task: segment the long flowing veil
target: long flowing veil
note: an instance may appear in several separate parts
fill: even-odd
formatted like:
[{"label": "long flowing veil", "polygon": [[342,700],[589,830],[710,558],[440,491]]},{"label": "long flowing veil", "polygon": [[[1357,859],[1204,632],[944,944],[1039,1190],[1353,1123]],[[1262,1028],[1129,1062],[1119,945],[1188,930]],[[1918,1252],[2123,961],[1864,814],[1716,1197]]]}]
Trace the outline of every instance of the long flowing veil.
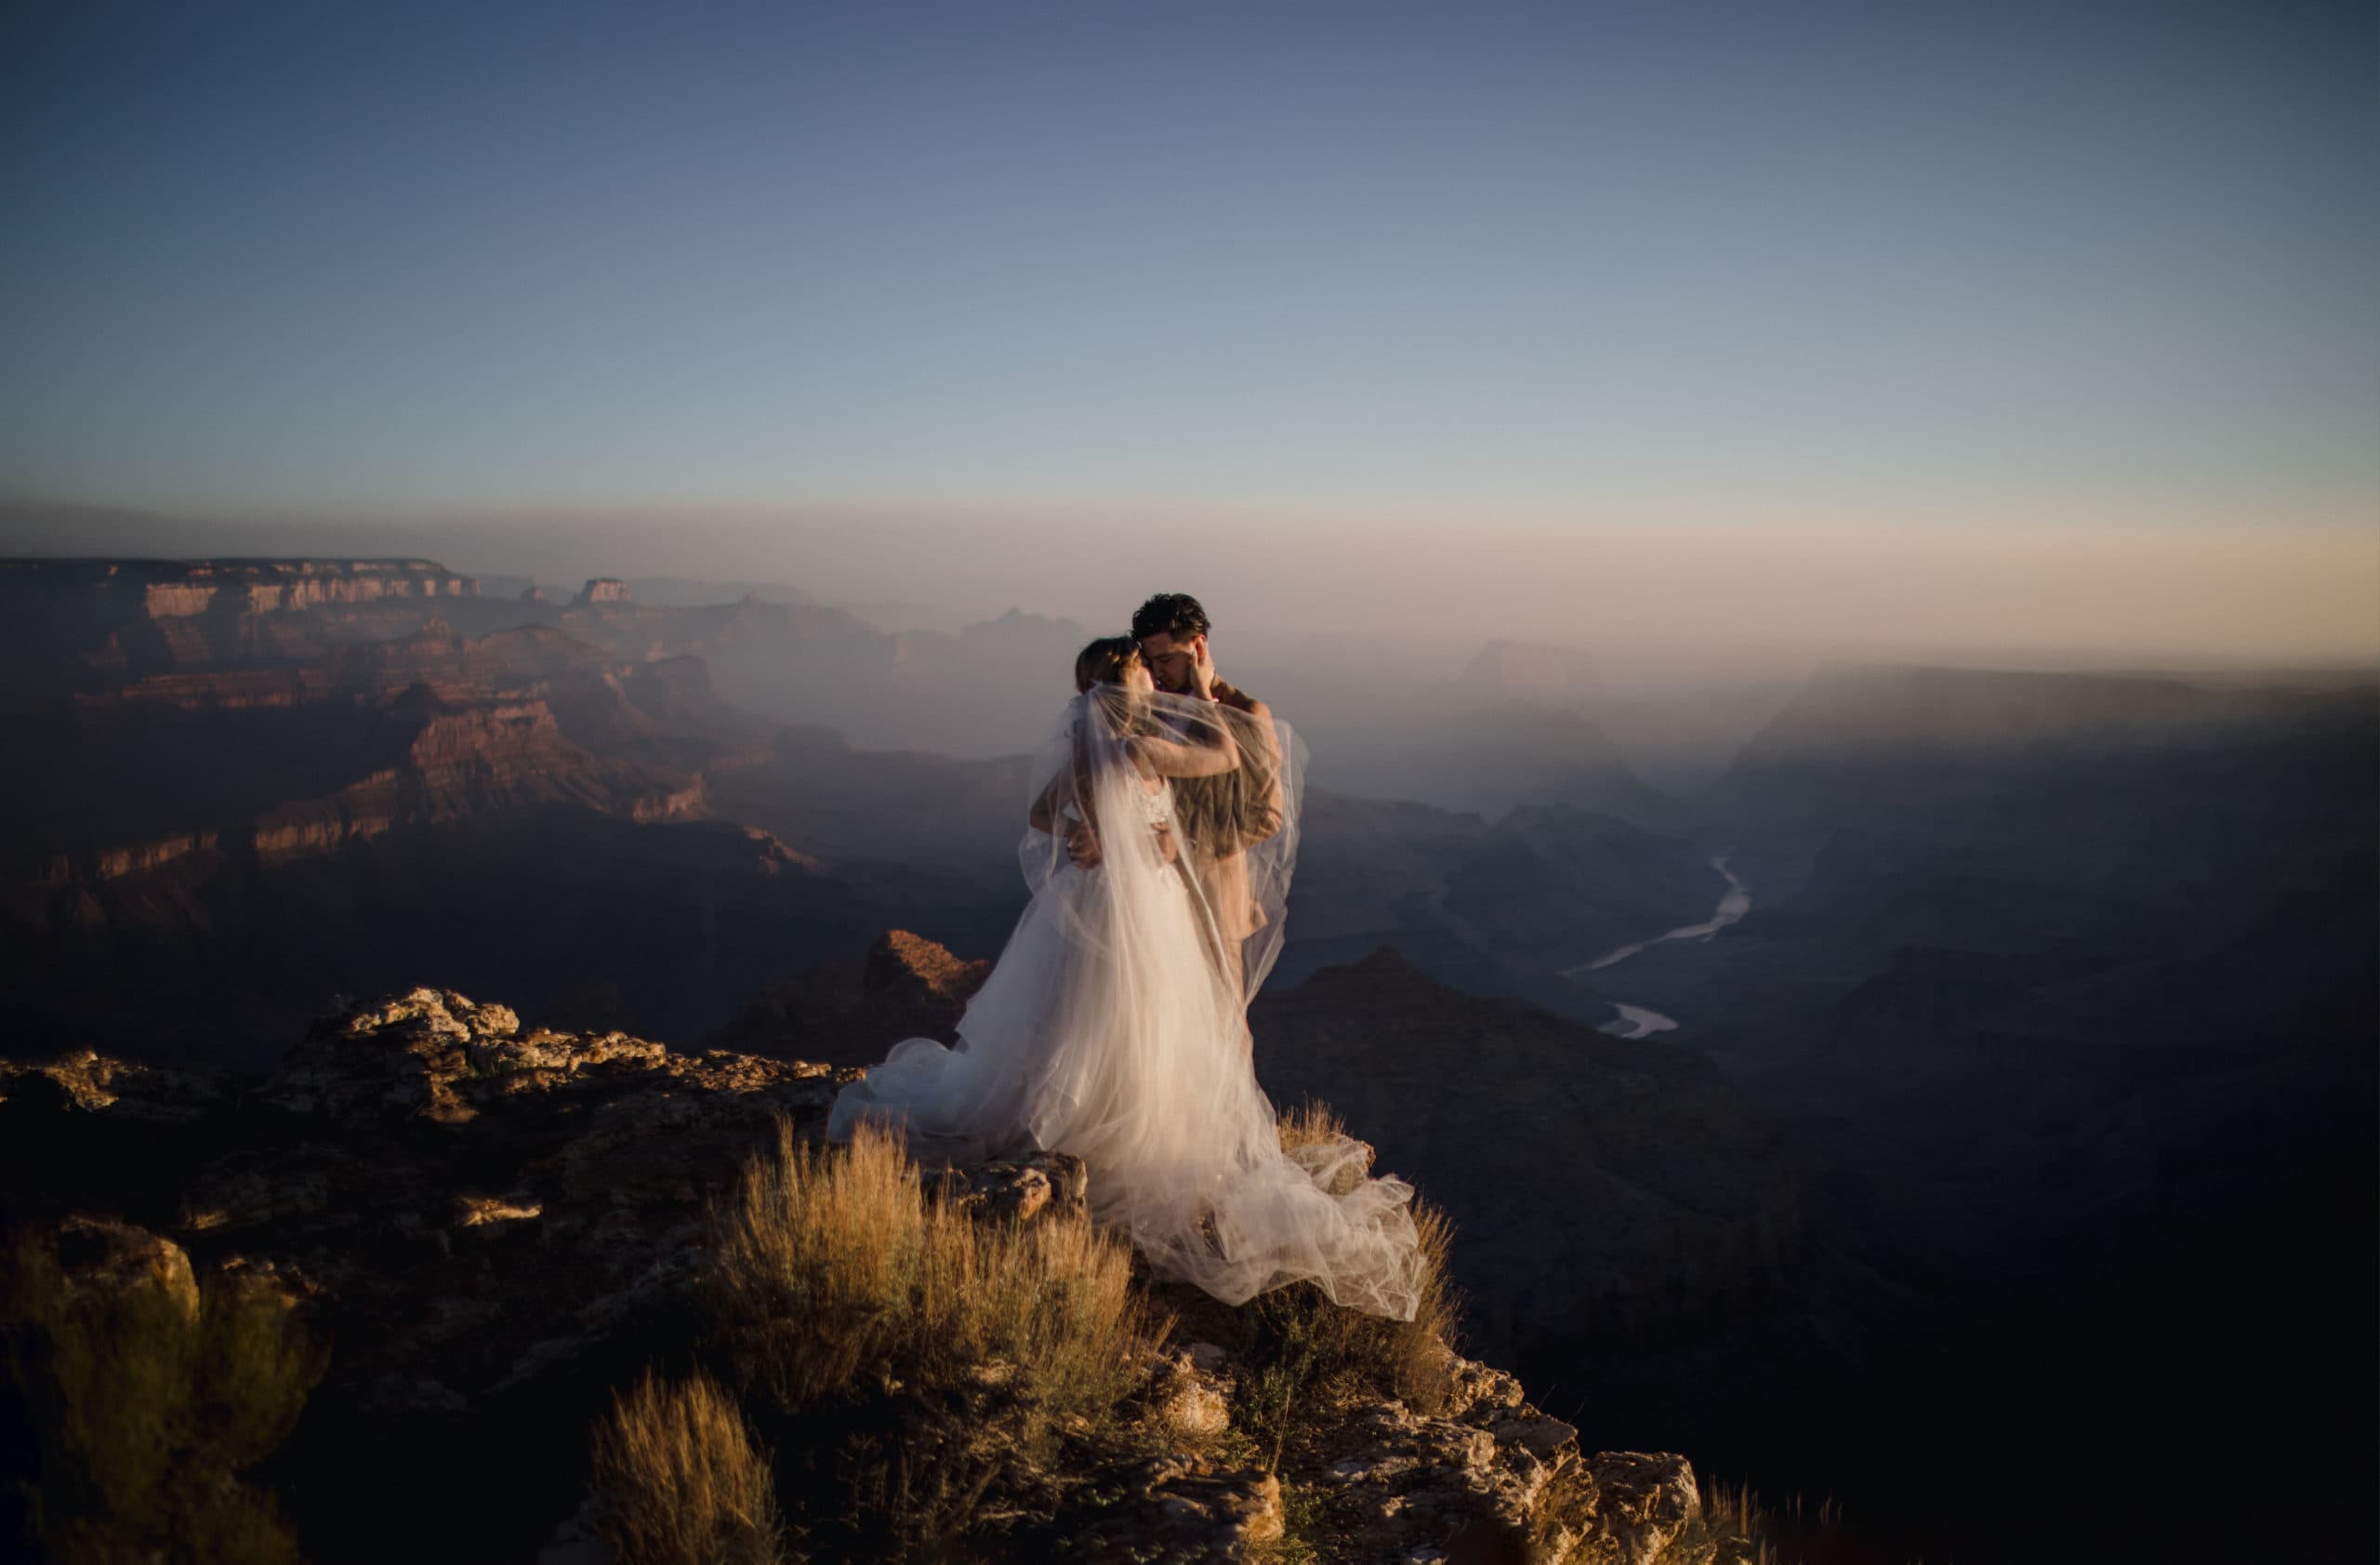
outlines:
[{"label": "long flowing veil", "polygon": [[1000,959],[959,1022],[960,1049],[911,1039],[838,1098],[828,1134],[840,1137],[863,1116],[903,1122],[914,1147],[958,1157],[1028,1147],[1073,1152],[1087,1161],[1094,1214],[1130,1236],[1157,1275],[1187,1280],[1233,1304],[1289,1281],[1313,1280],[1342,1305],[1409,1320],[1419,1299],[1418,1241],[1402,1180],[1362,1177],[1359,1145],[1343,1139],[1281,1150],[1275,1109],[1254,1078],[1245,1018],[1247,1001],[1278,955],[1297,841],[1301,753],[1287,726],[1208,701],[1101,685],[1073,701],[1039,759],[1020,858],[1033,896]]},{"label": "long flowing veil", "polygon": [[[1283,944],[1288,894],[1296,865],[1304,771],[1304,747],[1288,723],[1193,697],[1101,684],[1070,703],[1033,771],[1036,790],[1018,855],[1032,894],[1074,905],[1089,887],[1064,875],[1077,865],[1079,833],[1050,828],[1049,821],[1095,823],[1121,810],[1137,819],[1152,781],[1170,788],[1170,817],[1166,832],[1136,835],[1136,843],[1170,854],[1219,943],[1235,945],[1240,1003],[1252,998],[1276,963]],[[1117,871],[1136,884],[1151,868],[1145,855],[1129,854]],[[1067,919],[1086,941],[1098,941],[1097,919]]]}]

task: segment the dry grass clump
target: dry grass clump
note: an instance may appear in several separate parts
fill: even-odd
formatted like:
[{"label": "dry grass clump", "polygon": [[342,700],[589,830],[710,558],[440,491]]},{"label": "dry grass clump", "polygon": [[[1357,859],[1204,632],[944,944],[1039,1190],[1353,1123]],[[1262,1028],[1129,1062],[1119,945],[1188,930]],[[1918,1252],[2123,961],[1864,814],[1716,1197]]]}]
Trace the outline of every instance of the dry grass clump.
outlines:
[{"label": "dry grass clump", "polygon": [[923,1197],[918,1170],[889,1134],[864,1126],[843,1154],[800,1145],[782,1121],[774,1152],[748,1161],[737,1198],[717,1217],[709,1294],[721,1338],[746,1382],[788,1413],[861,1387],[892,1382],[921,1391],[1005,1382],[1043,1424],[1112,1404],[1134,1386],[1162,1330],[1130,1286],[1130,1250],[1078,1219],[1049,1218],[1026,1225],[985,1225]]},{"label": "dry grass clump", "polygon": [[[847,1148],[807,1145],[780,1119],[774,1146],[747,1162],[737,1192],[712,1212],[701,1359],[717,1377],[669,1389],[649,1383],[623,1400],[598,1437],[597,1484],[619,1529],[649,1517],[637,1539],[616,1531],[615,1550],[625,1562],[972,1557],[968,1551],[1095,1534],[1113,1484],[1098,1478],[1154,1441],[1177,1450],[1183,1438],[1151,1387],[1150,1363],[1171,1325],[1134,1283],[1131,1248],[1078,1215],[987,1222],[931,1196],[895,1135],[864,1125]],[[1245,1361],[1230,1438],[1273,1454],[1307,1412],[1361,1391],[1437,1409],[1448,1388],[1457,1304],[1446,1272],[1448,1224],[1436,1210],[1416,1203],[1424,1267],[1417,1320],[1392,1322],[1331,1305],[1311,1283],[1271,1292],[1239,1309],[1161,1285],[1154,1293],[1197,1313],[1202,1334],[1239,1346]],[[1336,1167],[1343,1134],[1326,1107],[1292,1114],[1283,1133],[1322,1154],[1309,1167]]]},{"label": "dry grass clump", "polygon": [[1747,1486],[1706,1481],[1700,1487],[1702,1522],[1713,1545],[1715,1565],[1821,1565],[1830,1560],[1870,1560],[1876,1558],[1872,1547],[1844,1535],[1841,1507],[1831,1497],[1811,1507],[1800,1493],[1772,1506]]},{"label": "dry grass clump", "polygon": [[689,1381],[666,1384],[649,1373],[630,1391],[615,1398],[611,1413],[597,1425],[593,1443],[594,1483],[603,1500],[601,1523],[605,1542],[622,1565],[776,1565],[786,1558],[769,1452],[754,1439],[733,1397],[699,1372]]},{"label": "dry grass clump", "polygon": [[1062,1442],[1101,1439],[1121,1427],[1170,1320],[1158,1320],[1131,1283],[1131,1250],[1077,1215],[985,1221],[926,1195],[919,1172],[892,1134],[864,1125],[846,1149],[806,1146],[781,1119],[774,1147],[747,1161],[737,1193],[713,1213],[702,1356],[740,1393],[744,1415],[775,1446],[774,1484],[798,1558],[909,1557],[960,1535],[1011,1525],[1051,1505],[1071,1479],[1056,1454]]},{"label": "dry grass clump", "polygon": [[5,1359],[6,1400],[0,1403],[0,1540],[55,1561],[296,1562],[297,1539],[270,1494],[243,1481],[243,1475],[284,1442],[327,1364],[327,1354],[293,1322],[288,1300],[266,1287],[235,1279],[211,1278],[192,1290],[185,1270],[179,1290],[161,1279],[71,1287],[54,1253],[44,1244],[22,1239],[0,1263],[0,1359]]},{"label": "dry grass clump", "polygon": [[1757,1497],[1748,1487],[1704,1482],[1700,1486],[1700,1515],[1686,1542],[1708,1549],[1715,1565],[1785,1565],[1765,1535],[1767,1516]]},{"label": "dry grass clump", "polygon": [[1449,1274],[1453,1225],[1443,1210],[1418,1197],[1411,1204],[1422,1263],[1421,1283],[1416,1316],[1410,1322],[1382,1322],[1392,1329],[1375,1357],[1386,1369],[1385,1379],[1400,1398],[1422,1412],[1435,1412],[1444,1405],[1450,1388],[1449,1375],[1461,1339],[1461,1297]]},{"label": "dry grass clump", "polygon": [[1343,1121],[1327,1104],[1309,1100],[1279,1115],[1278,1133],[1282,1150],[1293,1153],[1300,1148],[1345,1137],[1347,1134]]}]

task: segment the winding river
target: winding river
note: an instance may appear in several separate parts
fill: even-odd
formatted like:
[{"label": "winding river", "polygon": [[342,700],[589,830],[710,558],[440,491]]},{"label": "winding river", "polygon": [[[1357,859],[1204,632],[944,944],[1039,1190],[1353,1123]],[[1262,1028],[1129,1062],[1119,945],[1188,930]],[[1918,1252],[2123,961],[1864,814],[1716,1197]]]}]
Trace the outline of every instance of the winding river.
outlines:
[{"label": "winding river", "polygon": [[[1692,925],[1679,927],[1649,939],[1629,944],[1561,971],[1564,977],[1579,978],[1620,963],[1654,946],[1675,940],[1706,940],[1745,916],[1752,905],[1749,891],[1728,867],[1729,855],[1721,855],[1709,861],[1728,882],[1728,887],[1710,919]],[[1599,1030],[1620,1038],[1640,1039],[1678,1027],[1676,1019],[1650,1009],[1612,1001],[1620,1017],[1601,1027]]]}]

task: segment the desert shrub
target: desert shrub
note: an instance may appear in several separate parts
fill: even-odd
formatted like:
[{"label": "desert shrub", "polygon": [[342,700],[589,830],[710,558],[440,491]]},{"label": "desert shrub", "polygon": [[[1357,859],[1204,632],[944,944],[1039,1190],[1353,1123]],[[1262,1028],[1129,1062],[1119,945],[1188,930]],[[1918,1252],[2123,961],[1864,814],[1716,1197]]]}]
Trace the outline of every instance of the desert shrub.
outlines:
[{"label": "desert shrub", "polygon": [[1278,1138],[1284,1152],[1293,1152],[1302,1147],[1344,1137],[1347,1133],[1343,1121],[1327,1104],[1309,1100],[1279,1115]]},{"label": "desert shrub", "polygon": [[737,1196],[715,1221],[708,1295],[719,1333],[744,1379],[788,1412],[863,1386],[895,1381],[924,1392],[1001,1381],[1049,1422],[1110,1405],[1136,1385],[1160,1330],[1130,1285],[1130,1248],[1077,1218],[1052,1217],[1027,1224],[985,1224],[923,1197],[919,1173],[891,1135],[864,1126],[844,1153],[800,1145],[782,1121],[774,1152],[748,1160]]},{"label": "desert shrub", "polygon": [[598,1424],[593,1442],[594,1482],[604,1539],[621,1565],[775,1565],[784,1558],[781,1525],[767,1452],[753,1439],[734,1400],[710,1378],[698,1373],[689,1381],[668,1383],[648,1374],[629,1392],[616,1397],[609,1415]]},{"label": "desert shrub", "polygon": [[215,1277],[193,1288],[185,1270],[178,1287],[159,1278],[71,1284],[51,1248],[28,1237],[0,1260],[0,1342],[4,1342],[7,1402],[0,1485],[23,1545],[54,1561],[295,1562],[296,1538],[270,1495],[242,1479],[287,1439],[328,1358],[293,1320],[286,1297],[255,1281]]},{"label": "desert shrub", "polygon": [[[854,1528],[912,1545],[971,1526],[995,1485],[1043,1482],[1058,1438],[1101,1428],[1141,1384],[1165,1328],[1130,1285],[1130,1249],[1076,1216],[987,1224],[924,1195],[919,1172],[891,1134],[865,1126],[843,1151],[803,1145],[781,1120],[774,1149],[748,1160],[735,1196],[715,1213],[706,1290],[713,1351],[778,1440],[780,1493],[804,1524],[825,1527],[836,1547],[856,1548]],[[844,1508],[840,1517],[822,1514],[829,1494]]]}]

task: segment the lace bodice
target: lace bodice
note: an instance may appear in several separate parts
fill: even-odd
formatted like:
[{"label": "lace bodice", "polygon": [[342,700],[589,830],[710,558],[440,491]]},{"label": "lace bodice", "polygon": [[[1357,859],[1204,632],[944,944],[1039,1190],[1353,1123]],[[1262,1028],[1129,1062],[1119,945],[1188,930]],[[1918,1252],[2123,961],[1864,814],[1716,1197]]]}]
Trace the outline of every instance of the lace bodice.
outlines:
[{"label": "lace bodice", "polygon": [[1163,829],[1172,824],[1171,788],[1161,783],[1154,791],[1143,791],[1144,816],[1152,829]]},{"label": "lace bodice", "polygon": [[[1161,780],[1153,791],[1144,787],[1133,789],[1140,798],[1144,821],[1153,829],[1164,829],[1172,826],[1172,789]],[[1081,817],[1074,802],[1070,801],[1063,806],[1061,813],[1069,820],[1079,821]],[[1123,749],[1123,741],[1117,741],[1116,747],[1119,755]]]}]

